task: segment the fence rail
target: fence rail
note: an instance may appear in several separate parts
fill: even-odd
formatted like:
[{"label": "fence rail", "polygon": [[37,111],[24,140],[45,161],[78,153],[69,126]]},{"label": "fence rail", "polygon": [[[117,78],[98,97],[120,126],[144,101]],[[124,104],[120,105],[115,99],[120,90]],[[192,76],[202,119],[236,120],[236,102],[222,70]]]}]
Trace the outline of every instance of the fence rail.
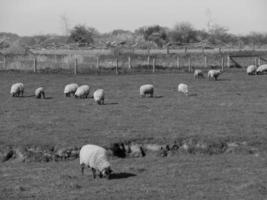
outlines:
[{"label": "fence rail", "polygon": [[100,51],[92,50],[38,50],[32,50],[29,54],[23,55],[0,55],[0,70],[21,70],[37,72],[46,71],[59,71],[63,70],[71,72],[75,74],[82,73],[101,73],[114,71],[114,73],[118,74],[122,72],[136,72],[143,71],[147,72],[168,71],[186,71],[190,72],[197,68],[202,68],[206,69],[211,68],[220,68],[223,70],[227,67],[237,66],[238,67],[245,67],[251,64],[259,65],[260,64],[266,63],[267,50],[246,50],[246,51],[222,49],[211,50],[199,49],[169,50],[169,52],[160,49],[154,50],[122,50],[114,52],[109,49]]}]

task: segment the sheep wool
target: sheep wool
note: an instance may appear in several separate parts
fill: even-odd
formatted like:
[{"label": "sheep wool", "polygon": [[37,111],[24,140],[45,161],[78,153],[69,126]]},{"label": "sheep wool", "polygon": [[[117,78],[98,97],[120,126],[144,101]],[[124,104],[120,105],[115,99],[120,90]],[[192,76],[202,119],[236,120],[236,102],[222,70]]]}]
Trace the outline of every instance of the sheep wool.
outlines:
[{"label": "sheep wool", "polygon": [[178,92],[181,92],[185,94],[186,95],[188,95],[188,85],[184,84],[185,83],[180,83],[178,86]]},{"label": "sheep wool", "polygon": [[23,96],[24,91],[24,87],[23,83],[16,83],[12,85],[11,88],[10,93],[13,97],[17,96],[21,96],[19,95]]},{"label": "sheep wool", "polygon": [[209,70],[208,72],[208,76],[209,80],[212,79],[217,80],[220,74],[222,73],[221,70]]},{"label": "sheep wool", "polygon": [[94,93],[93,95],[94,101],[100,105],[102,104],[103,106],[104,102],[104,90],[102,89],[97,89]]},{"label": "sheep wool", "polygon": [[69,97],[72,93],[74,95],[78,87],[79,87],[78,84],[74,83],[70,83],[72,84],[67,84],[64,89],[64,93],[66,97]]},{"label": "sheep wool", "polygon": [[203,70],[197,69],[194,71],[194,77],[195,79],[204,78],[204,75],[202,71]]},{"label": "sheep wool", "polygon": [[110,170],[110,164],[107,158],[107,151],[102,147],[96,145],[90,144],[89,144],[82,146],[82,147],[79,154],[80,158],[80,164],[82,168],[82,174],[83,172],[84,166],[90,167],[92,169],[94,178],[95,178],[95,170],[97,170],[101,173],[105,173],[105,170]]},{"label": "sheep wool", "polygon": [[35,92],[35,97],[38,98],[43,98],[41,97],[45,98],[45,94],[44,89],[43,87],[40,87],[36,89]]},{"label": "sheep wool", "polygon": [[140,88],[140,95],[141,97],[145,97],[146,95],[150,95],[148,96],[153,97],[154,91],[154,86],[151,84],[144,84],[146,85],[142,85]]},{"label": "sheep wool", "polygon": [[257,74],[262,74],[267,71],[267,64],[262,64],[264,65],[261,65],[257,68],[256,73]]},{"label": "sheep wool", "polygon": [[77,98],[79,97],[80,98],[87,98],[90,92],[90,87],[87,85],[83,85],[79,87],[78,87],[76,91],[74,96]]},{"label": "sheep wool", "polygon": [[255,65],[251,65],[247,67],[247,71],[246,69],[248,75],[252,75],[256,73],[257,67]]}]

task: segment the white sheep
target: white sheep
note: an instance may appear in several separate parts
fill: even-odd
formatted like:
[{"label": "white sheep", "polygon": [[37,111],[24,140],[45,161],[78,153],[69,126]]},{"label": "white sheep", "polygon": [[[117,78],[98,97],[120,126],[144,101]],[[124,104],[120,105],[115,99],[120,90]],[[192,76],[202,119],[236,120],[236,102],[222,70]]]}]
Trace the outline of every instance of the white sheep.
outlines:
[{"label": "white sheep", "polygon": [[209,80],[213,78],[214,80],[218,80],[219,75],[223,72],[220,70],[209,70],[208,72],[208,76]]},{"label": "white sheep", "polygon": [[79,98],[77,97],[82,98],[87,98],[90,92],[90,87],[87,85],[81,85],[83,86],[79,86],[76,91],[74,96],[76,97],[74,98]]},{"label": "white sheep", "polygon": [[40,87],[36,89],[35,92],[35,97],[37,98],[41,98],[42,96],[45,100],[45,95],[44,88],[42,87]]},{"label": "white sheep", "polygon": [[178,92],[181,92],[185,94],[186,95],[188,95],[188,85],[183,83],[180,83],[178,86]]},{"label": "white sheep", "polygon": [[21,96],[19,95],[23,96],[24,91],[24,87],[23,83],[16,83],[12,85],[11,88],[10,93],[13,97],[17,96]]},{"label": "white sheep", "polygon": [[203,74],[202,70],[198,69],[197,68],[194,72],[194,79],[204,78],[204,74]]},{"label": "white sheep", "polygon": [[256,72],[257,76],[259,74],[264,74],[267,70],[267,64],[262,64],[264,65],[260,65],[257,69]]},{"label": "white sheep", "polygon": [[64,93],[66,97],[70,97],[71,93],[72,94],[74,95],[78,87],[79,87],[78,84],[74,83],[70,83],[72,84],[67,84],[64,89]]},{"label": "white sheep", "polygon": [[110,175],[112,171],[111,168],[111,166],[108,160],[107,151],[102,147],[96,145],[90,144],[89,144],[82,146],[82,147],[79,154],[80,158],[81,173],[84,174],[84,169],[86,166],[92,169],[93,177],[95,180],[96,176],[96,172],[99,172],[99,176],[100,178],[105,177],[109,178]]},{"label": "white sheep", "polygon": [[104,90],[102,89],[97,89],[93,94],[94,101],[100,105],[102,104],[103,106],[104,102]]},{"label": "white sheep", "polygon": [[141,97],[145,97],[146,95],[150,95],[148,96],[153,97],[154,91],[154,86],[151,84],[144,84],[146,85],[142,85],[140,88],[140,95]]},{"label": "white sheep", "polygon": [[246,70],[248,75],[254,75],[256,72],[257,68],[258,67],[254,65],[250,65],[246,68],[248,69]]}]

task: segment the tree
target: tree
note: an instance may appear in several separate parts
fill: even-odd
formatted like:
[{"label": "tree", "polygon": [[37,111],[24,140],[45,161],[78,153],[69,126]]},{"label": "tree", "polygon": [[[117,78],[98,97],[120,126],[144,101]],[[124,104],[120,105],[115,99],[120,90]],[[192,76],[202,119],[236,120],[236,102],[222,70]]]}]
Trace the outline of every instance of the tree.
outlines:
[{"label": "tree", "polygon": [[153,25],[155,26],[143,27],[142,27],[136,30],[135,33],[143,35],[144,39],[147,41],[151,41],[156,43],[158,47],[161,47],[168,42],[168,39],[167,28],[162,27],[158,25]]},{"label": "tree", "polygon": [[71,42],[76,42],[80,44],[81,45],[89,45],[93,43],[94,43],[94,36],[98,33],[96,29],[90,27],[86,27],[83,25],[76,25],[71,31],[68,41]]},{"label": "tree", "polygon": [[170,32],[170,38],[172,42],[176,42],[185,43],[195,42],[198,41],[197,32],[190,23],[182,22],[184,23],[176,24],[174,27]]}]

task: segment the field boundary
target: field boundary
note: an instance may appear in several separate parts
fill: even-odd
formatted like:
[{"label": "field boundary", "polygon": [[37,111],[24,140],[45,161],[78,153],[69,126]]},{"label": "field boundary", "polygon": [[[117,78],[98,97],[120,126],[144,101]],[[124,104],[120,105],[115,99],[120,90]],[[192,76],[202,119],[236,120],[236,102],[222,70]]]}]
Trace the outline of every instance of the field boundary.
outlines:
[{"label": "field boundary", "polygon": [[262,49],[252,50],[226,49],[219,48],[217,49],[185,49],[170,49],[166,51],[166,49],[112,49],[74,50],[50,49],[40,50],[30,49],[24,54],[0,54],[0,70],[16,70],[38,72],[67,72],[76,74],[81,73],[97,74],[106,73],[115,73],[113,74],[144,72],[154,73],[158,71],[179,72],[191,72],[196,68],[207,69],[214,68],[218,68],[222,69],[235,67],[242,68],[252,64],[258,66],[267,62],[266,60],[267,50]]}]

